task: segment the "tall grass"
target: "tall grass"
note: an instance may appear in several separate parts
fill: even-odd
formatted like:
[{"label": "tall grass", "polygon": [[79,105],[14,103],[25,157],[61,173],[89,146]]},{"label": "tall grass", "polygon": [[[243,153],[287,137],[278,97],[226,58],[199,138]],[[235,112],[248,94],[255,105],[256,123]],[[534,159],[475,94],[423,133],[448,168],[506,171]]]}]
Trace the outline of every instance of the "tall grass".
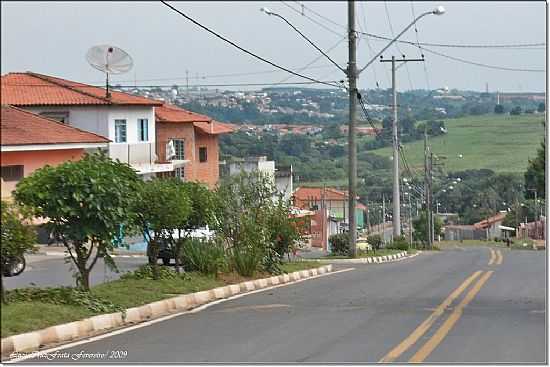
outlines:
[{"label": "tall grass", "polygon": [[181,263],[186,271],[196,271],[208,275],[215,275],[226,270],[227,266],[226,254],[223,245],[217,241],[206,241],[195,239],[187,239],[182,247],[181,254]]}]

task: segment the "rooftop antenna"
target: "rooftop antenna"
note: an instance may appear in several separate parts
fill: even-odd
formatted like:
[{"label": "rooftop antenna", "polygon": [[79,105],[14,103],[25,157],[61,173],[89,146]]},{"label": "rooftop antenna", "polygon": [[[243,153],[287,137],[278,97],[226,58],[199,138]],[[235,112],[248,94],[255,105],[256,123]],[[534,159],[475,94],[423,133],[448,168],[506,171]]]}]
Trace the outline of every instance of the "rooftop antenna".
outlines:
[{"label": "rooftop antenna", "polygon": [[98,45],[89,49],[86,55],[86,58],[89,64],[94,68],[105,73],[106,75],[106,99],[111,97],[109,90],[109,74],[121,74],[129,71],[133,65],[133,61],[130,55],[123,50],[115,46],[109,45]]}]

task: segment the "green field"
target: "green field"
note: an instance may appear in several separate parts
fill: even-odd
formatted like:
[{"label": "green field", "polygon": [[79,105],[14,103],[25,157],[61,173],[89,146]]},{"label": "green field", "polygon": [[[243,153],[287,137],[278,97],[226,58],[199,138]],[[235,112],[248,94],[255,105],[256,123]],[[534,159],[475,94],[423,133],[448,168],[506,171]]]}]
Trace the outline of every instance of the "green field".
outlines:
[{"label": "green field", "polygon": [[[435,137],[428,141],[435,155],[446,156],[444,167],[446,171],[457,171],[471,169],[490,169],[496,172],[524,172],[527,166],[528,158],[534,157],[544,135],[544,128],[541,122],[545,119],[543,114],[513,116],[492,114],[480,116],[470,116],[462,118],[445,120],[445,126],[449,132],[443,136]],[[423,170],[424,143],[422,140],[403,144],[409,166]],[[389,157],[391,153],[391,147],[372,150],[373,153]],[[463,158],[458,158],[459,154],[463,154]]]}]

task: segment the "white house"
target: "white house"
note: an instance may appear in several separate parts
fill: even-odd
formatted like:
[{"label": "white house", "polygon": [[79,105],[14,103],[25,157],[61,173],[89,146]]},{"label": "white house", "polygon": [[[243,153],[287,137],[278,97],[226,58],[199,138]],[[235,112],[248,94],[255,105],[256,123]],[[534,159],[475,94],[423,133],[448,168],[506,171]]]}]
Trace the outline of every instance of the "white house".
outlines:
[{"label": "white house", "polygon": [[28,72],[24,73],[9,73],[1,77],[1,103],[17,106],[32,112],[105,137],[112,141],[108,148],[108,153],[111,158],[130,164],[144,179],[152,177],[161,172],[170,172],[184,165],[187,161],[174,161],[164,164],[156,163],[157,159],[156,153],[155,106],[161,106],[163,102],[113,91],[107,96],[106,89],[35,73]]}]

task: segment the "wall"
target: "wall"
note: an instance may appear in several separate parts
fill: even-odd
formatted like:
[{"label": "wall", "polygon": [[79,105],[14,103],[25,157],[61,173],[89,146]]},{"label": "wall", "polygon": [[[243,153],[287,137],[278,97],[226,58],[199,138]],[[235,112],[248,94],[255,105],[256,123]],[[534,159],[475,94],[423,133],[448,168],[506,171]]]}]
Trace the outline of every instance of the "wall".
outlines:
[{"label": "wall", "polygon": [[[13,165],[24,165],[24,176],[27,177],[35,170],[44,166],[47,164],[54,166],[69,160],[77,160],[81,158],[84,152],[84,149],[67,149],[65,150],[55,150],[33,151],[9,152],[4,152],[0,153],[0,158],[2,166]],[[11,192],[15,189],[17,182],[5,182],[1,179],[1,196],[4,198],[11,196]]]},{"label": "wall", "polygon": [[[197,131],[195,133],[195,155],[196,159],[192,162],[192,166],[191,170],[193,173],[193,179],[207,184],[211,189],[217,184],[219,177],[219,140],[217,135],[204,134]],[[207,147],[207,161],[203,163],[199,162],[199,147]]]}]

